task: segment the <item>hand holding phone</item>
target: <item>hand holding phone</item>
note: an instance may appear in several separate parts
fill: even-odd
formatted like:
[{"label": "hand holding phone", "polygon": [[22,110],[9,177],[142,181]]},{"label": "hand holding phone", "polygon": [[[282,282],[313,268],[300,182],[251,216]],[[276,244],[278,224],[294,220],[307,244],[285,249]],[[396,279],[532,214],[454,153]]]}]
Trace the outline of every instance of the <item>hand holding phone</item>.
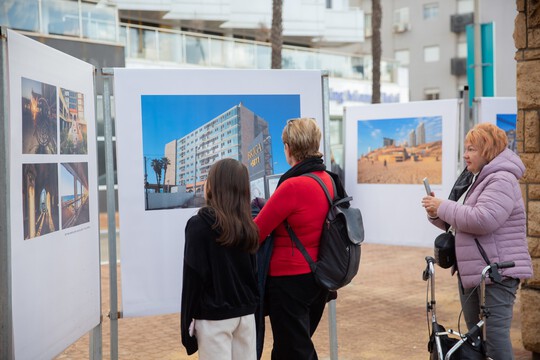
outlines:
[{"label": "hand holding phone", "polygon": [[426,192],[428,196],[432,196],[432,192],[430,187],[429,182],[427,177],[426,176],[423,180],[423,182]]}]

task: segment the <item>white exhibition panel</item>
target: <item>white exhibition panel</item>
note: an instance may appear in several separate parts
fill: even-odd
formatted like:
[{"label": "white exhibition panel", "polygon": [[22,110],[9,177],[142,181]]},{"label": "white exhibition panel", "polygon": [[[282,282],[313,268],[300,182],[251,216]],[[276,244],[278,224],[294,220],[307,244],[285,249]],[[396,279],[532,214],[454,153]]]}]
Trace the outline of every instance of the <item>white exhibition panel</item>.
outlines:
[{"label": "white exhibition panel", "polygon": [[504,114],[510,114],[517,115],[517,101],[515,97],[482,97],[480,98],[475,98],[474,105],[476,109],[478,118],[477,119],[478,123],[489,122],[497,125],[497,115]]},{"label": "white exhibition panel", "polygon": [[459,99],[427,101],[393,104],[380,104],[358,107],[346,107],[344,122],[346,151],[345,152],[345,182],[347,192],[353,196],[353,205],[361,209],[364,223],[366,242],[397,245],[423,246],[428,247],[432,246],[434,238],[442,231],[429,223],[424,209],[421,205],[421,200],[425,195],[425,190],[420,178],[415,184],[401,183],[358,183],[359,134],[359,123],[363,121],[405,119],[442,117],[442,127],[442,183],[432,183],[431,188],[435,195],[443,198],[447,197],[457,177],[457,155],[459,111]]},{"label": "white exhibition panel", "polygon": [[[270,102],[272,96],[293,95],[299,99],[298,112],[295,116],[316,118],[322,128],[322,78],[321,71],[255,70],[154,69],[115,69],[114,73],[119,203],[119,218],[121,245],[121,266],[122,310],[125,317],[165,314],[180,311],[184,240],[186,221],[197,212],[197,208],[145,210],[143,143],[142,97],[158,95],[189,96],[210,96],[225,97],[229,96],[246,97],[245,105],[250,106],[248,100],[258,96],[268,96],[269,102],[261,105],[268,114],[277,113],[282,110],[279,102],[275,103]],[[270,119],[272,115],[263,115],[269,122],[272,135],[273,161],[283,167],[283,149],[280,134],[288,118]],[[190,123],[180,116],[189,104],[169,112],[156,120],[163,125],[159,136],[170,139],[180,138],[167,130],[171,123],[178,122]],[[193,118],[208,116],[198,114],[195,110]],[[286,168],[280,167],[278,172],[284,172]]]},{"label": "white exhibition panel", "polygon": [[[94,70],[93,66],[14,32],[8,29],[9,114],[10,128],[10,205],[12,302],[14,353],[16,359],[41,359],[52,358],[100,323],[100,284],[99,234],[96,136],[94,106]],[[63,212],[61,207],[83,193],[85,199],[81,200],[80,216],[69,216],[69,207]],[[60,109],[68,109],[72,112],[65,118],[73,120],[73,133],[60,131],[70,121],[60,121]],[[38,133],[50,141],[48,145],[36,144]],[[25,177],[30,172],[34,177],[29,183]],[[37,227],[40,218],[46,219]]]}]

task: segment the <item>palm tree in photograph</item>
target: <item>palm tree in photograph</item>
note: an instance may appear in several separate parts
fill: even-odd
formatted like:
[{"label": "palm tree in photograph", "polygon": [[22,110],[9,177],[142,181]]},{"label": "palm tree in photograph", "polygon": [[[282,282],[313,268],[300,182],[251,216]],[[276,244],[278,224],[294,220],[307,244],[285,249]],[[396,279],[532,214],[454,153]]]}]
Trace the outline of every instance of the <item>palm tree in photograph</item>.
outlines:
[{"label": "palm tree in photograph", "polygon": [[157,187],[157,191],[159,194],[160,190],[161,175],[163,168],[163,163],[161,159],[153,159],[151,162],[151,166],[154,171],[156,175]]},{"label": "palm tree in photograph", "polygon": [[[161,157],[162,167],[164,171],[164,176],[163,174],[164,181],[166,180],[166,176],[168,165],[170,165],[171,164],[169,159],[166,157]],[[165,189],[164,187],[164,191],[169,192],[169,189]],[[165,184],[164,185],[165,187]]]},{"label": "palm tree in photograph", "polygon": [[283,31],[282,18],[283,0],[272,0],[272,15],[271,38],[271,69],[282,69],[282,59]]},{"label": "palm tree in photograph", "polygon": [[372,104],[381,103],[381,94],[380,89],[381,85],[380,81],[381,75],[381,57],[382,53],[381,32],[382,15],[381,0],[372,0],[372,39],[371,43],[372,49],[372,59],[373,63],[372,68]]}]

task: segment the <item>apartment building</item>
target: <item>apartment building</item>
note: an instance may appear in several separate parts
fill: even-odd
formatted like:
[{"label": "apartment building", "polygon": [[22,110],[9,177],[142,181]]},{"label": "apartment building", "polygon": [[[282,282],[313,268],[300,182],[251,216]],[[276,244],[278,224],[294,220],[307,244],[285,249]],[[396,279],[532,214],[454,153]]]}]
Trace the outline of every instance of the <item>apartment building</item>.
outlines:
[{"label": "apartment building", "polygon": [[[480,24],[493,24],[492,46],[486,45],[493,53],[493,61],[482,62],[482,66],[487,70],[493,69],[493,85],[487,95],[504,97],[516,95],[516,62],[513,55],[516,51],[513,38],[514,21],[517,14],[515,1],[502,0],[381,0],[382,10],[382,21],[381,32],[383,57],[396,59],[400,64],[408,69],[409,81],[410,101],[457,98],[462,89],[470,82],[467,77],[467,70],[469,66],[467,62],[468,51],[466,25],[473,24],[475,8]],[[358,6],[365,14],[365,41],[355,50],[363,54],[371,51],[371,0],[351,0],[351,5]]]},{"label": "apartment building", "polygon": [[241,103],[223,112],[218,116],[206,122],[201,126],[187,134],[166,144],[164,151],[171,164],[165,177],[165,184],[180,187],[188,192],[201,192],[211,166],[214,162],[223,158],[233,158],[247,164],[250,175],[250,181],[273,173],[271,142],[269,134],[268,123]]}]

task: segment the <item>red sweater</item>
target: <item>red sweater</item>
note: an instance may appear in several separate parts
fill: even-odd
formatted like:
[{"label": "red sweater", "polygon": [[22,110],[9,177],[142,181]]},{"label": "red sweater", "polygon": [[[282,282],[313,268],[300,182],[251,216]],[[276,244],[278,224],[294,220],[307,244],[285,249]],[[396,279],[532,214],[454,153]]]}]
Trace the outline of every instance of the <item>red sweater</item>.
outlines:
[{"label": "red sweater", "polygon": [[[274,238],[274,247],[271,259],[269,272],[269,276],[280,276],[305,274],[311,271],[307,262],[301,252],[296,248],[283,223],[286,219],[312,258],[317,261],[319,245],[324,220],[329,209],[328,201],[320,185],[313,179],[303,176],[299,176],[288,179],[280,185],[254,220],[259,229],[261,243],[272,231]],[[324,171],[313,172],[321,178],[329,190],[331,198],[334,195],[330,176]]]}]

